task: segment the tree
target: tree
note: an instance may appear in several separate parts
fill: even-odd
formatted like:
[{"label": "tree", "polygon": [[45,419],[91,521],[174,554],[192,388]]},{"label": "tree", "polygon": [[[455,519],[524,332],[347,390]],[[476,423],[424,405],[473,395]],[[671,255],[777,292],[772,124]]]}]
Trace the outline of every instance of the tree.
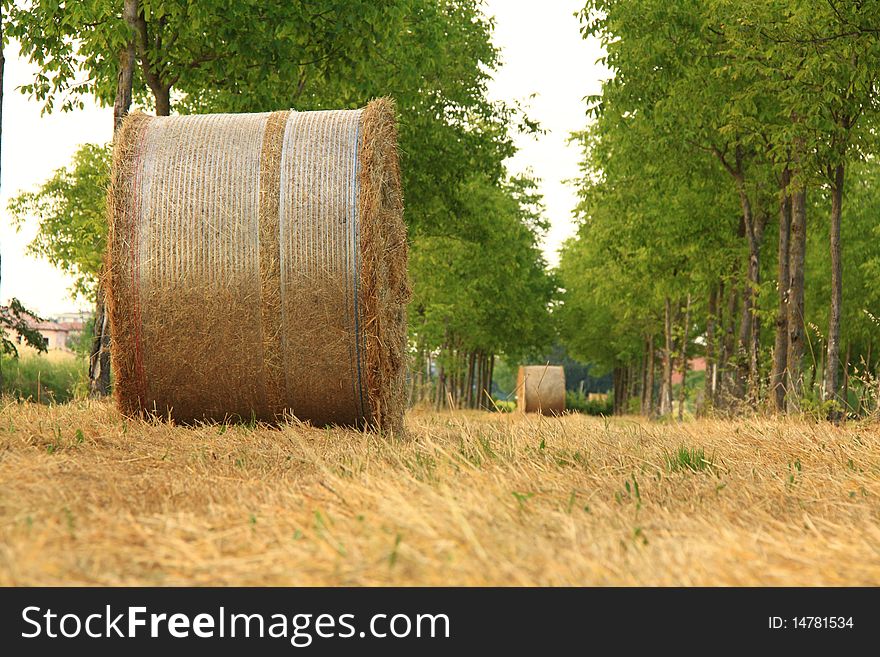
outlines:
[{"label": "tree", "polygon": [[[784,6],[768,3],[718,2],[734,20],[728,22],[727,32],[739,59],[758,77],[760,92],[781,98],[792,121],[770,128],[777,152],[793,153],[800,170],[796,175],[800,198],[795,198],[795,226],[798,242],[790,264],[798,265],[801,259],[801,232],[805,225],[800,215],[805,206],[803,188],[811,183],[828,189],[830,197],[830,225],[831,281],[827,343],[827,366],[823,386],[824,397],[837,402],[842,298],[842,254],[840,241],[845,172],[848,165],[862,157],[871,138],[870,122],[876,99],[877,66],[880,62],[880,49],[876,37],[880,9],[873,3],[842,3],[830,1],[801,0]],[[794,345],[794,360],[790,365],[799,371],[798,345]],[[800,272],[795,271],[791,277],[797,286],[801,283]],[[803,293],[795,288],[794,294],[798,304]],[[800,338],[796,329],[791,333],[793,342]]]},{"label": "tree", "polygon": [[[122,10],[109,0],[90,0],[71,6],[39,0],[13,12],[14,33],[23,40],[22,49],[40,68],[34,83],[23,89],[43,102],[45,111],[75,109],[85,94],[105,105],[126,106],[124,79],[132,80],[132,101],[165,115],[174,109],[185,112],[261,111],[291,107],[303,110],[362,106],[379,94],[395,96],[400,113],[400,137],[404,191],[409,204],[406,215],[414,250],[449,239],[482,243],[486,219],[473,209],[473,191],[508,185],[505,204],[517,194],[515,181],[507,181],[503,161],[512,154],[511,128],[537,129],[517,108],[487,100],[487,84],[499,56],[491,41],[492,24],[482,13],[479,0],[394,0],[389,2],[322,0],[306,3],[212,0],[205,2],[126,0]],[[417,287],[429,277],[415,276]]]},{"label": "tree", "polygon": [[468,215],[458,218],[472,228],[461,236],[420,236],[414,241],[410,261],[415,293],[410,309],[411,342],[416,350],[416,372],[430,373],[432,360],[437,369],[437,386],[422,388],[420,397],[432,393],[436,405],[444,405],[449,401],[471,407],[487,406],[495,354],[504,354],[510,361],[519,361],[548,348],[554,337],[549,314],[556,283],[548,274],[538,246],[539,237],[547,227],[533,181],[515,177],[499,187],[480,177],[468,183],[468,204],[463,206]]},{"label": "tree", "polygon": [[[580,211],[585,225],[563,259],[565,302],[576,307],[583,284],[575,267],[575,251],[598,262],[589,271],[615,272],[612,289],[628,286],[642,291],[634,302],[652,308],[643,325],[623,325],[619,330],[626,345],[646,336],[663,333],[662,409],[671,409],[668,378],[675,356],[685,366],[690,324],[685,295],[695,283],[707,291],[705,340],[707,361],[731,365],[733,390],[756,404],[768,382],[775,408],[798,408],[805,393],[802,368],[807,322],[805,302],[820,285],[805,274],[817,270],[806,223],[808,209],[818,213],[829,202],[830,257],[824,389],[829,400],[835,400],[839,370],[844,258],[840,245],[845,170],[873,148],[880,7],[874,4],[805,0],[787,3],[729,0],[690,0],[672,4],[656,0],[590,0],[581,15],[585,34],[600,36],[608,52],[606,62],[615,75],[591,101],[597,124],[585,144],[586,163],[581,197],[594,199]],[[736,232],[746,248],[740,252],[726,235],[709,226],[670,242],[679,226],[712,207],[710,199],[724,196],[722,179],[706,168],[708,155],[735,193],[741,210]],[[670,272],[652,261],[657,252],[672,262],[701,244],[699,253],[713,257],[712,267],[704,270],[703,261],[679,262]],[[761,275],[763,263],[776,255],[776,300]],[[773,316],[774,350],[761,347],[769,336],[764,319]],[[766,229],[778,216],[778,238],[770,245]],[[620,253],[627,254],[627,269],[617,273]],[[580,244],[587,241],[606,245],[603,251]],[[701,198],[693,193],[701,185],[707,193]],[[677,210],[689,196],[695,204]],[[626,315],[609,321],[632,322]],[[632,357],[623,350],[615,358]]]},{"label": "tree", "polygon": [[60,169],[35,192],[24,192],[10,201],[9,209],[14,223],[21,227],[35,218],[38,223],[37,236],[28,249],[35,255],[41,256],[73,278],[75,295],[91,300],[95,297],[106,248],[107,229],[105,207],[106,190],[109,183],[110,147],[87,144],[74,153],[71,165]]}]

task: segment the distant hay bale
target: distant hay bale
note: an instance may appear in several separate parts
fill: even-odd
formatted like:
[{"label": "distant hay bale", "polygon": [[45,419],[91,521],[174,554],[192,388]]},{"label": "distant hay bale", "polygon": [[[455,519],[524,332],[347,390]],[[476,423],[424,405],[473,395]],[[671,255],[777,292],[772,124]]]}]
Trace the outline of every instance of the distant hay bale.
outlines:
[{"label": "distant hay bale", "polygon": [[526,413],[534,412],[546,415],[555,415],[563,413],[565,409],[565,377],[563,367],[559,366],[541,365],[537,366],[519,366],[516,391],[518,409]]},{"label": "distant hay bale", "polygon": [[402,426],[406,305],[409,299],[406,234],[403,220],[394,105],[382,98],[360,110],[160,117],[129,115],[116,137],[108,205],[110,229],[106,280],[117,403],[125,414],[153,413],[180,421],[251,419],[273,422],[287,414],[318,424],[341,424],[395,429]]}]

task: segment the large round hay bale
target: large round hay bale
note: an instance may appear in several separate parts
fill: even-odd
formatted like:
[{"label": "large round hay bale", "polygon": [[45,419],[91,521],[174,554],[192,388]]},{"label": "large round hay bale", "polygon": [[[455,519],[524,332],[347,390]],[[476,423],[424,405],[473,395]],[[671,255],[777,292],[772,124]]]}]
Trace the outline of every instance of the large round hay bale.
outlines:
[{"label": "large round hay bale", "polygon": [[407,255],[393,102],[384,99],[371,102],[362,110],[158,117],[136,114],[128,117],[116,136],[109,204],[109,251],[106,281],[112,340],[116,400],[125,414],[153,413],[183,422],[232,419],[275,421],[287,414],[318,424],[334,423],[395,429],[403,422],[405,306],[409,298]]},{"label": "large round hay bale", "polygon": [[517,409],[529,413],[533,412],[548,415],[555,415],[563,413],[565,409],[565,380],[564,369],[560,366],[538,365],[534,366],[520,366],[518,371],[517,386]]}]

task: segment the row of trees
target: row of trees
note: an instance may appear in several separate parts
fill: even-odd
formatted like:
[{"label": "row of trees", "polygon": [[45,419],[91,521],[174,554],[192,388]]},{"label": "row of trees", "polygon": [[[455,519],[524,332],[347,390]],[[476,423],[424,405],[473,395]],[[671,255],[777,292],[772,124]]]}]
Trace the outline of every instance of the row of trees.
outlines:
[{"label": "row of trees", "polygon": [[[415,299],[410,323],[417,371],[426,373],[411,390],[414,398],[477,405],[490,385],[494,353],[518,355],[551,339],[546,319],[553,286],[537,245],[544,226],[533,181],[508,176],[503,163],[514,151],[510,132],[539,129],[516,106],[488,100],[487,83],[500,61],[491,40],[492,23],[482,12],[479,0],[319,0],[303,3],[238,0],[86,0],[71,2],[37,0],[22,6],[3,0],[8,35],[17,38],[22,54],[38,66],[35,80],[21,90],[42,102],[44,111],[77,111],[88,97],[112,108],[115,127],[134,104],[165,116],[172,112],[240,112],[294,109],[356,108],[380,94],[395,97],[400,115],[400,140]],[[21,195],[10,206],[18,222],[39,221],[39,233],[31,248],[74,276],[76,292],[96,301],[97,319],[91,371],[94,393],[105,393],[109,385],[108,335],[99,280],[106,240],[103,191],[108,175],[109,147],[85,144],[74,156],[73,162],[34,192]]]},{"label": "row of trees", "polygon": [[690,357],[703,354],[707,363],[701,408],[752,408],[766,404],[780,412],[815,408],[835,419],[874,404],[877,354],[873,344],[880,301],[872,281],[878,272],[877,217],[880,177],[876,138],[880,60],[880,3],[827,0],[681,0],[590,0],[581,14],[583,33],[602,38],[613,75],[590,105],[596,123],[579,137],[584,149],[579,234],[564,246],[559,273],[564,292],[559,317],[563,336],[574,354],[616,369],[619,406],[652,414],[673,412],[672,370],[686,376]]}]

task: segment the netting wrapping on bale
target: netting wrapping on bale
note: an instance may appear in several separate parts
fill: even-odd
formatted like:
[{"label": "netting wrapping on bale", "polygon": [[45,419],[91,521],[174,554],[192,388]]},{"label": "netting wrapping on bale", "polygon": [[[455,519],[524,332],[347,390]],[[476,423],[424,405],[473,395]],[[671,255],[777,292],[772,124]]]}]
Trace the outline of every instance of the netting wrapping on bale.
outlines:
[{"label": "netting wrapping on bale", "polygon": [[237,419],[275,421],[287,414],[318,424],[334,423],[395,429],[402,424],[406,306],[410,294],[406,271],[407,254],[393,103],[381,98],[358,110],[160,117],[135,114],[127,117],[116,138],[108,206],[110,230],[106,281],[116,399],[125,414],[153,413],[182,421]]},{"label": "netting wrapping on bale", "polygon": [[564,368],[560,366],[538,365],[534,366],[520,366],[518,372],[516,393],[518,410],[529,413],[541,413],[545,415],[555,415],[563,413],[565,409],[565,379]]}]

